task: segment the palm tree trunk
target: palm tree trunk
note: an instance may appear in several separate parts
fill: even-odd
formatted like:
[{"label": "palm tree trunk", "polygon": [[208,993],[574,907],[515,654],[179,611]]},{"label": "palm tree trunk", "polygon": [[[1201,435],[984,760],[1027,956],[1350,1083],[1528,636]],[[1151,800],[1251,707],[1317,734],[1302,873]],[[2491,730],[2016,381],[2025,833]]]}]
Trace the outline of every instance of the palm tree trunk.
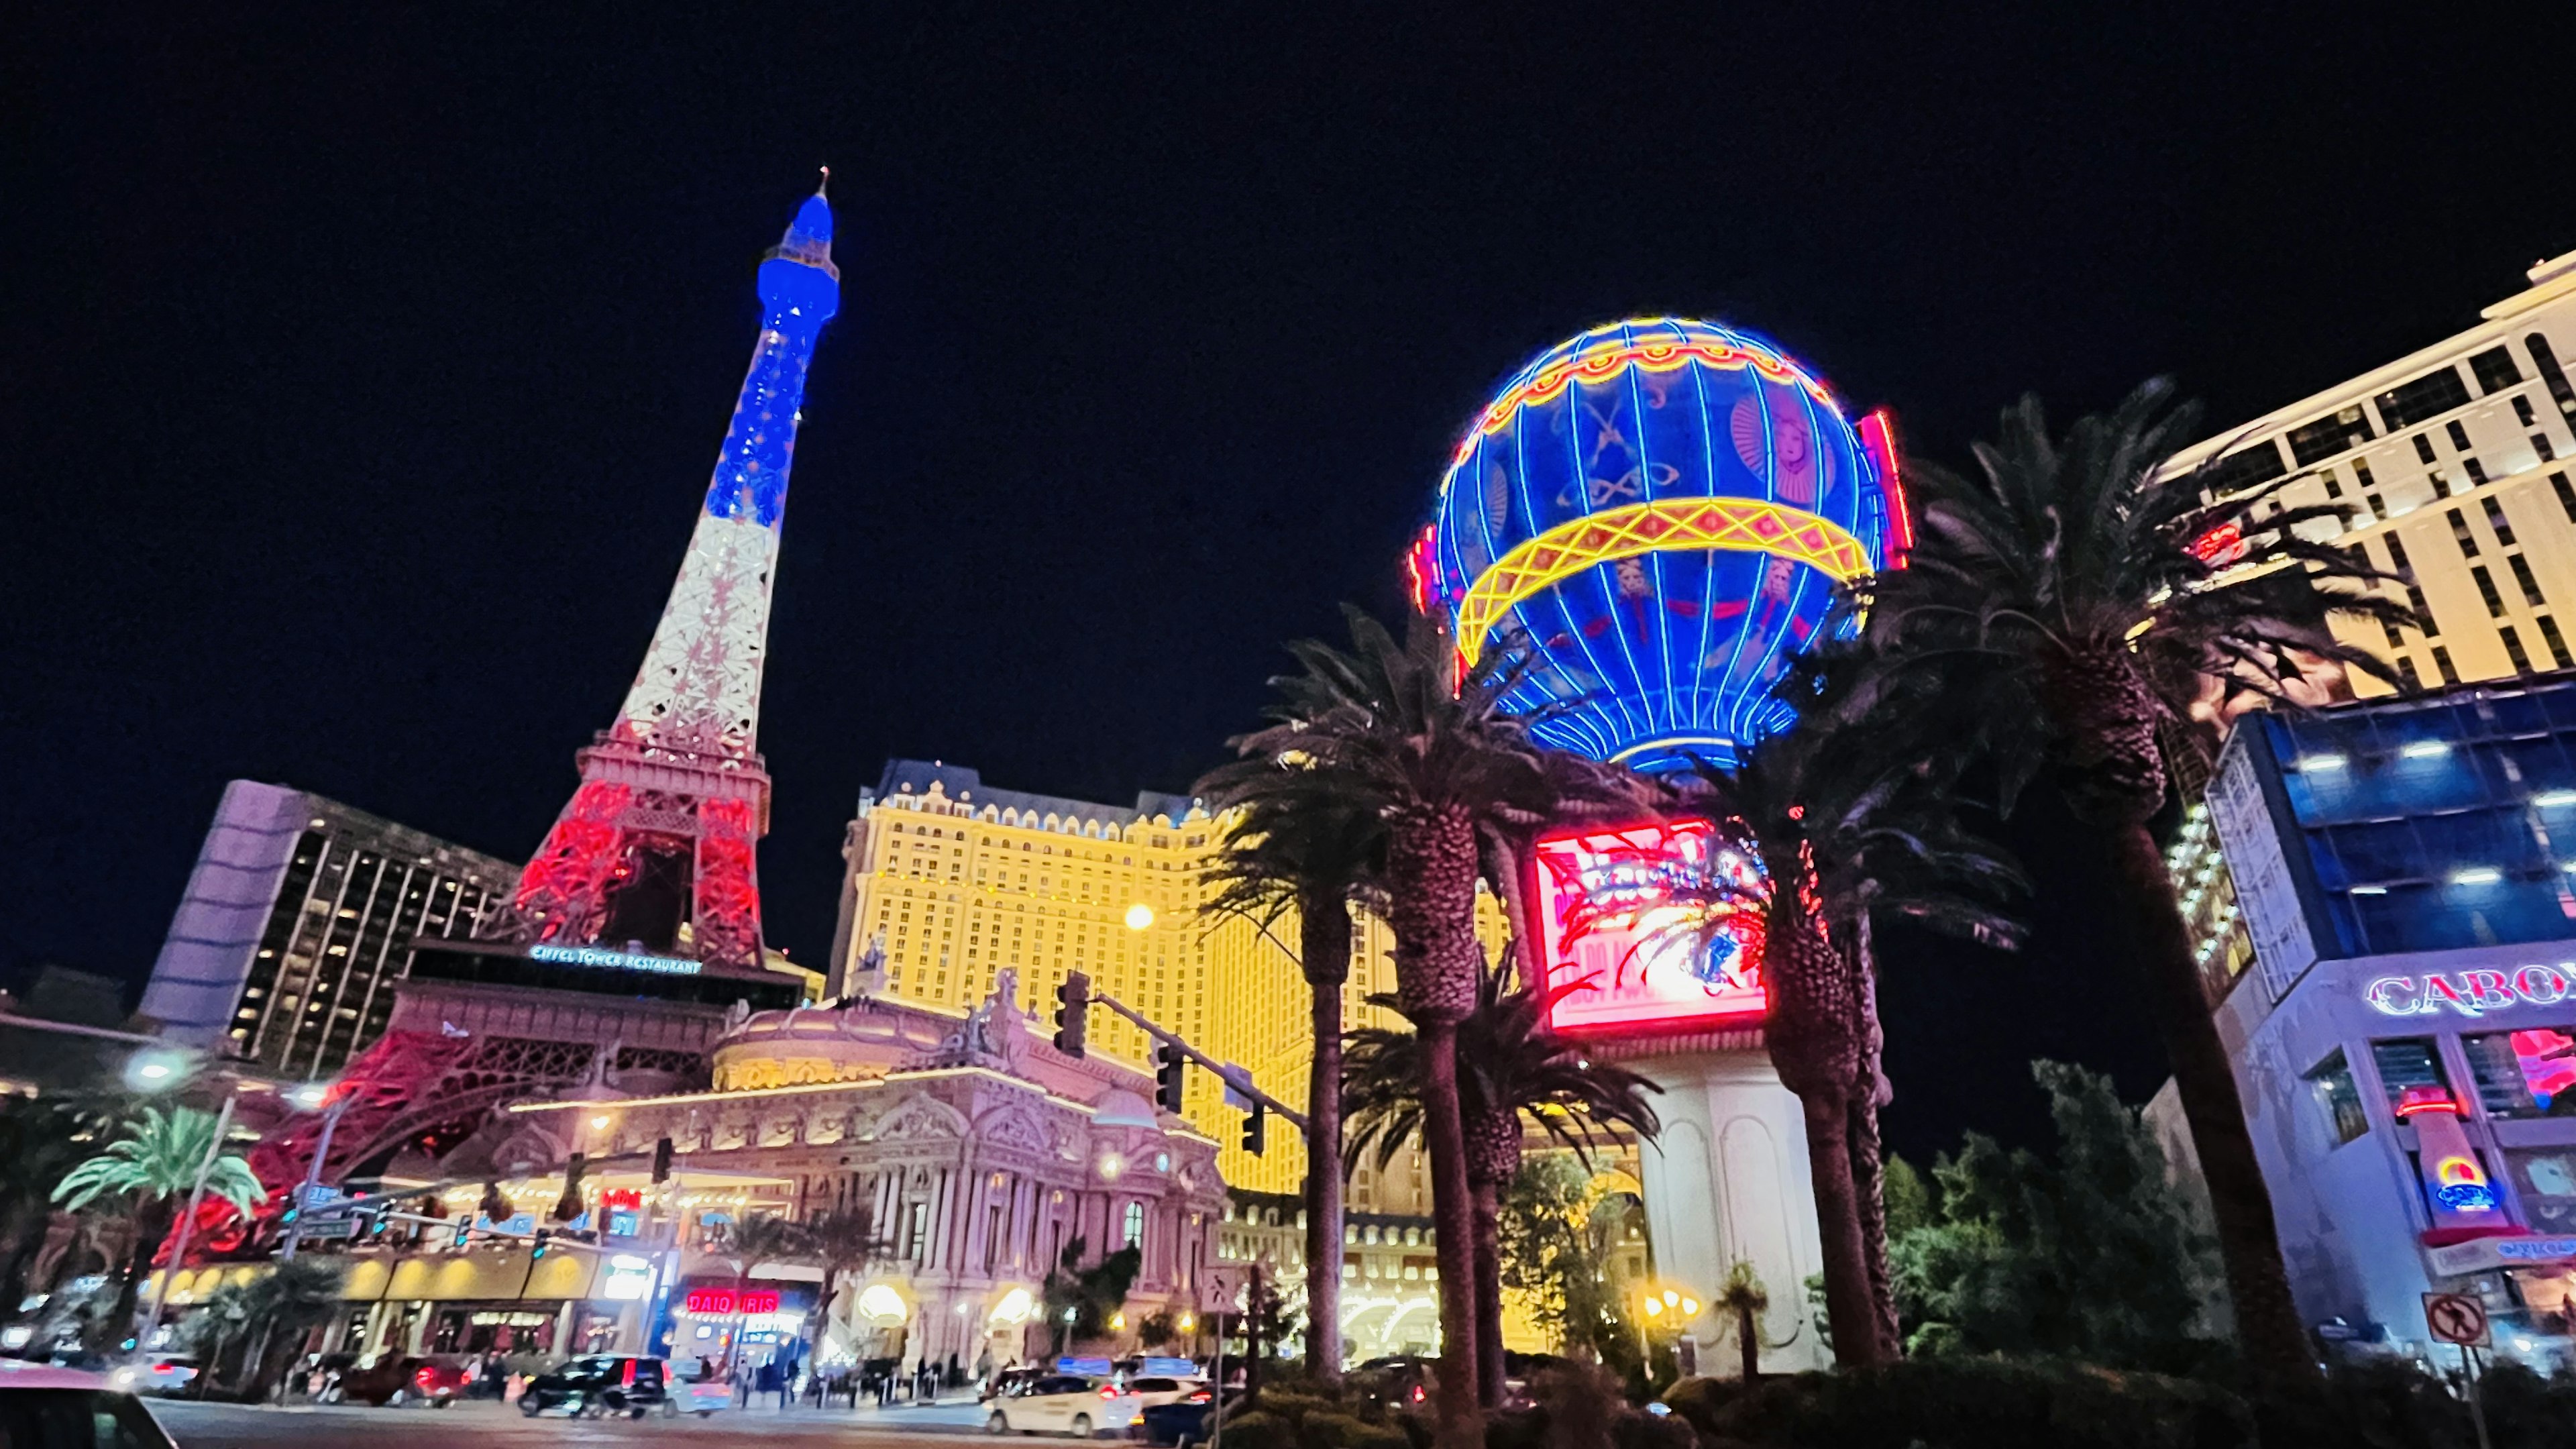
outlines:
[{"label": "palm tree trunk", "polygon": [[1860,1095],[1852,1103],[1848,1132],[1857,1218],[1862,1237],[1873,1325],[1878,1337],[1878,1356],[1881,1361],[1893,1360],[1901,1355],[1901,1334],[1894,1300],[1888,1252],[1884,1194],[1884,1172],[1876,1102],[1870,1095]]},{"label": "palm tree trunk", "polygon": [[1867,1258],[1852,1179],[1848,1126],[1850,1107],[1847,1097],[1818,1090],[1801,1097],[1818,1219],[1827,1310],[1837,1364],[1850,1369],[1879,1363],[1879,1337],[1869,1291]]},{"label": "palm tree trunk", "polygon": [[2252,1364],[2268,1373],[2314,1379],[2318,1367],[2289,1286],[2269,1195],[2246,1123],[2237,1083],[2202,986],[2163,858],[2145,824],[2113,824],[2106,833],[2131,936],[2138,944],[2150,1009],[2162,1035],[2196,1153],[2211,1196],[2216,1234],[2237,1320],[2237,1336]]},{"label": "palm tree trunk", "polygon": [[[141,1288],[152,1272],[152,1262],[175,1225],[177,1204],[167,1197],[157,1197],[139,1207],[135,1218],[134,1243],[110,1313],[100,1320],[103,1341],[93,1346],[101,1352],[114,1352],[129,1334],[141,1341],[149,1329],[135,1322]],[[179,1265],[174,1262],[171,1269],[175,1273]]]},{"label": "palm tree trunk", "polygon": [[1502,1331],[1499,1229],[1500,1184],[1479,1181],[1470,1187],[1475,1207],[1475,1275],[1478,1364],[1477,1385],[1480,1405],[1489,1410],[1501,1407],[1507,1376]]},{"label": "palm tree trunk", "polygon": [[1865,904],[1853,925],[1850,961],[1858,1010],[1857,1030],[1862,1050],[1860,1076],[1856,1083],[1850,1128],[1855,1195],[1862,1232],[1881,1359],[1889,1362],[1902,1355],[1902,1339],[1888,1256],[1882,1145],[1877,1112],[1887,1097],[1883,1066],[1884,1034],[1878,1012],[1872,920]]},{"label": "palm tree trunk", "polygon": [[1337,892],[1303,892],[1300,902],[1300,948],[1312,996],[1313,1062],[1309,1082],[1306,1199],[1307,1358],[1310,1371],[1321,1383],[1338,1384],[1342,1377],[1340,1269],[1343,1261],[1344,1178],[1341,1149],[1342,993],[1347,977],[1352,926],[1347,899]]},{"label": "palm tree trunk", "polygon": [[1749,1386],[1760,1378],[1759,1352],[1760,1348],[1758,1317],[1750,1305],[1739,1305],[1736,1310],[1742,1381]]},{"label": "palm tree trunk", "polygon": [[1435,1018],[1417,1024],[1424,1066],[1423,1123],[1432,1180],[1443,1350],[1439,1365],[1435,1449],[1483,1449],[1483,1432],[1476,1391],[1478,1348],[1475,1279],[1476,1206],[1467,1180],[1456,1059],[1456,1020]]}]

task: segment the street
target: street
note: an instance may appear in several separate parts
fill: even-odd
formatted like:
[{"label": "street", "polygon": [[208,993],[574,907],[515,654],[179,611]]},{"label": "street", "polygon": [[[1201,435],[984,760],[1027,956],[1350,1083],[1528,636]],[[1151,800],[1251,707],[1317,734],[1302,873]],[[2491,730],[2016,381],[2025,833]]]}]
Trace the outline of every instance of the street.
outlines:
[{"label": "street", "polygon": [[747,1436],[792,1449],[824,1446],[920,1443],[925,1437],[978,1433],[984,1416],[971,1397],[920,1408],[898,1405],[881,1410],[817,1409],[730,1411],[705,1419],[651,1417],[641,1421],[602,1421],[523,1417],[516,1409],[478,1401],[443,1410],[341,1406],[285,1409],[161,1400],[148,1401],[156,1417],[184,1449],[265,1449],[269,1446],[367,1446],[372,1449],[580,1449],[584,1446],[631,1445],[703,1446],[737,1442]]}]

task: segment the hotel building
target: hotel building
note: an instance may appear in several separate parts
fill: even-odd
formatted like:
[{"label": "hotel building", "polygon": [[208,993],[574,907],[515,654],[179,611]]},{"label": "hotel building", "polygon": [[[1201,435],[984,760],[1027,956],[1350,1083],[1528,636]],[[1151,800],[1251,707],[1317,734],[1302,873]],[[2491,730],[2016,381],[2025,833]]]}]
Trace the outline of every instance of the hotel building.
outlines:
[{"label": "hotel building", "polygon": [[2208,808],[2252,936],[2254,964],[2218,1007],[2301,1309],[2322,1336],[2428,1352],[2420,1295],[2431,1290],[2471,1292],[2486,1300],[2499,1352],[2545,1368],[2570,1362],[2570,1294],[2576,1291],[2576,838],[2576,678],[2555,677],[2345,704],[2306,715],[2250,714],[2237,724],[2208,792]]}]

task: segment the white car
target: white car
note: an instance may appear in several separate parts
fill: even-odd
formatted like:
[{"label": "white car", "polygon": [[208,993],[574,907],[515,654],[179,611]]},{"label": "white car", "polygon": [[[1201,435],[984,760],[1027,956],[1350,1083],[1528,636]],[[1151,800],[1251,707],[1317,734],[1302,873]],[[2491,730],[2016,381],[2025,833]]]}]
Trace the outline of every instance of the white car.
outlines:
[{"label": "white car", "polygon": [[1126,1387],[1140,1398],[1139,1410],[1179,1402],[1209,1386],[1204,1378],[1174,1376],[1144,1375],[1130,1378]]},{"label": "white car", "polygon": [[119,1367],[108,1374],[110,1386],[141,1394],[175,1394],[196,1378],[199,1371],[197,1360],[191,1355],[171,1353],[154,1353],[133,1364]]},{"label": "white car", "polygon": [[1106,1431],[1122,1435],[1140,1419],[1144,1403],[1138,1394],[1105,1377],[1057,1374],[1038,1378],[995,1400],[986,1425],[988,1433],[1068,1433],[1085,1440]]},{"label": "white car", "polygon": [[0,1359],[0,1444],[38,1449],[177,1449],[136,1396],[111,1386],[105,1375]]}]

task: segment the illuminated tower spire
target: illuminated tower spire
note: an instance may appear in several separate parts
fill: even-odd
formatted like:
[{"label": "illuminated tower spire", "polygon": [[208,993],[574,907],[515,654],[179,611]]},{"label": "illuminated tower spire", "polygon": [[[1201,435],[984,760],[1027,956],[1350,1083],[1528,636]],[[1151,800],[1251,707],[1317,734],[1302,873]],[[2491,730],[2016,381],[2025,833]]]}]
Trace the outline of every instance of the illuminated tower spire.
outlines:
[{"label": "illuminated tower spire", "polygon": [[579,944],[639,942],[656,952],[679,949],[685,923],[688,953],[717,964],[757,966],[762,952],[754,845],[767,826],[768,780],[755,747],[759,696],[780,528],[806,375],[818,336],[837,310],[838,273],[830,257],[833,218],[820,185],[757,269],[765,320],[679,574],[640,670],[613,724],[577,756],[583,781],[522,876],[511,933],[523,939]]}]

